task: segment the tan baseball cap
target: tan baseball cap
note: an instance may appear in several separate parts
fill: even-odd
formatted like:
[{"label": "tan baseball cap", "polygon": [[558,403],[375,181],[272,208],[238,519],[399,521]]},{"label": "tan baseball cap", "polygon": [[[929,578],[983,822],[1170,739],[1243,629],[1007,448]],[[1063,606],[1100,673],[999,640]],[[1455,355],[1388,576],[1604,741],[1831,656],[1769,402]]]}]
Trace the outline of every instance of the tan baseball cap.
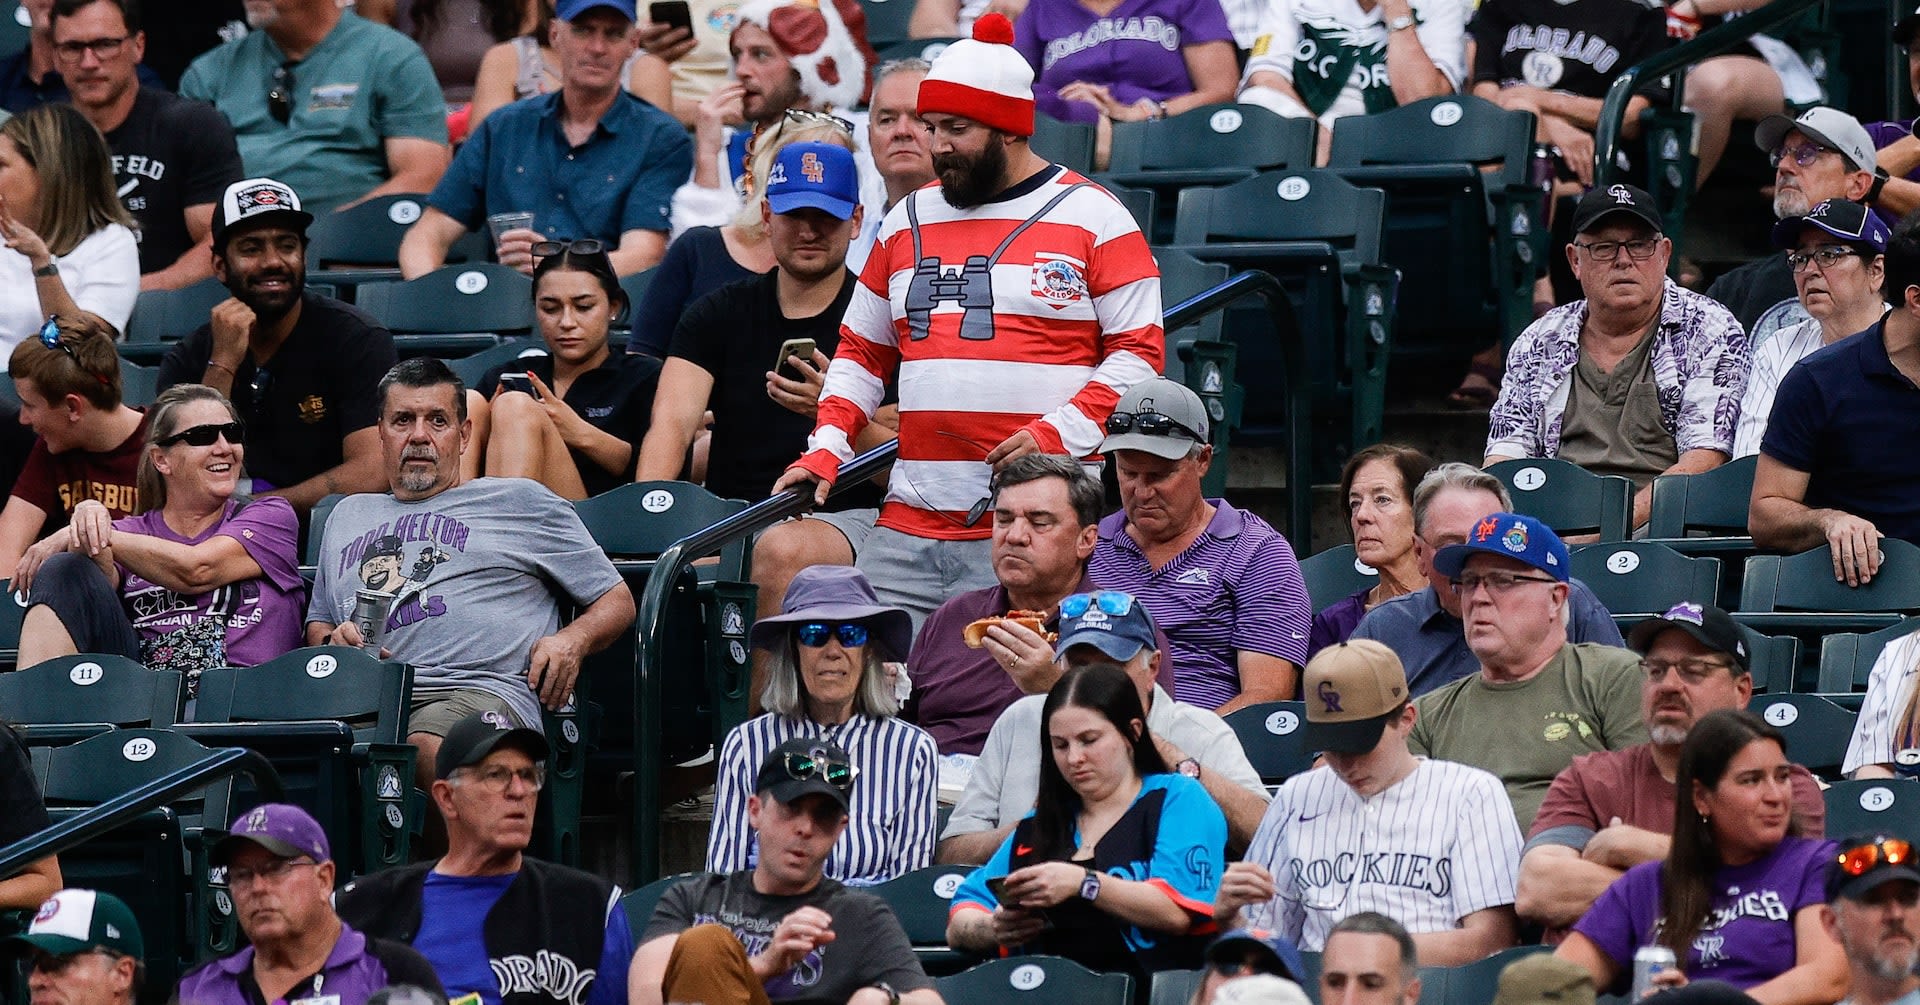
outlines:
[{"label": "tan baseball cap", "polygon": [[1596,992],[1593,978],[1586,968],[1548,952],[1539,952],[1524,957],[1507,966],[1500,975],[1492,1005],[1596,1005]]},{"label": "tan baseball cap", "polygon": [[1303,738],[1310,749],[1356,754],[1370,752],[1378,743],[1388,718],[1410,697],[1403,666],[1396,654],[1381,642],[1363,639],[1344,642],[1322,649],[1309,663],[1305,672],[1304,701],[1307,712]]}]

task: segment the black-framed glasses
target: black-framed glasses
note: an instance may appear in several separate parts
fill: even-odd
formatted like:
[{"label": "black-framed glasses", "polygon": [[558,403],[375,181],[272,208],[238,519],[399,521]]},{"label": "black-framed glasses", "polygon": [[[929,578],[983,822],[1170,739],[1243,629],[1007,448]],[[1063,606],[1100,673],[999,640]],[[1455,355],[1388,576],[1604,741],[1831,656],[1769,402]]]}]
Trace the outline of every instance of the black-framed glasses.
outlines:
[{"label": "black-framed glasses", "polygon": [[569,241],[556,241],[552,240],[536,242],[531,247],[531,254],[536,258],[544,258],[566,253],[578,255],[594,255],[607,251],[606,244],[598,239],[580,239]]},{"label": "black-framed glasses", "polygon": [[70,64],[78,64],[86,52],[91,51],[98,60],[105,61],[118,55],[130,36],[123,35],[115,37],[108,37],[59,43],[54,46],[54,54],[59,61]]},{"label": "black-framed glasses", "polygon": [[830,758],[823,753],[817,751],[810,753],[788,752],[783,757],[783,767],[790,779],[804,781],[817,777],[836,788],[847,789],[858,776],[858,769],[850,763]]},{"label": "black-framed glasses", "polygon": [[1844,245],[1830,245],[1820,247],[1808,252],[1795,251],[1787,253],[1785,257],[1791,271],[1795,273],[1805,272],[1811,266],[1817,266],[1819,270],[1824,271],[1844,259],[1862,253],[1857,249]]},{"label": "black-framed glasses", "polygon": [[158,440],[159,446],[168,447],[182,443],[197,447],[205,447],[213,445],[223,435],[230,445],[241,445],[244,439],[244,424],[237,420],[225,423],[196,425]]},{"label": "black-framed glasses", "polygon": [[1451,584],[1456,591],[1463,596],[1471,595],[1484,585],[1495,596],[1505,595],[1524,583],[1556,583],[1560,581],[1550,577],[1534,576],[1505,572],[1466,573],[1451,580]]},{"label": "black-framed glasses", "polygon": [[266,97],[269,113],[274,120],[284,126],[289,124],[293,111],[294,82],[291,64],[283,64],[273,69],[272,82]]},{"label": "black-framed glasses", "polygon": [[1812,166],[1822,154],[1838,152],[1816,144],[1806,143],[1789,147],[1782,145],[1769,152],[1769,162],[1771,167],[1777,168],[1783,160],[1791,158],[1797,166],[1804,168]]},{"label": "black-framed glasses", "polygon": [[1720,670],[1731,669],[1726,663],[1698,658],[1678,661],[1641,660],[1639,666],[1646,674],[1649,680],[1657,684],[1665,680],[1669,673],[1677,674],[1679,680],[1688,685],[1702,684]]},{"label": "black-framed glasses", "polygon": [[827,622],[806,622],[796,626],[795,636],[801,645],[811,648],[823,647],[831,636],[837,638],[843,647],[850,648],[863,646],[868,642],[870,633],[866,625],[854,622],[833,623]]},{"label": "black-framed glasses", "polygon": [[1135,431],[1148,436],[1164,436],[1176,431],[1198,443],[1204,444],[1208,442],[1200,433],[1167,415],[1153,411],[1125,412],[1115,411],[1107,417],[1104,428],[1108,434],[1116,435]]},{"label": "black-framed glasses", "polygon": [[1835,858],[1840,870],[1849,876],[1858,877],[1876,866],[1882,864],[1893,866],[1911,863],[1913,856],[1913,847],[1911,843],[1901,839],[1881,837],[1874,841],[1840,851]]},{"label": "black-framed glasses", "polygon": [[104,386],[110,383],[106,377],[94,372],[79,359],[73,347],[67,344],[62,337],[58,317],[50,314],[38,332],[38,339],[43,346],[63,352],[83,374],[93,378]]},{"label": "black-framed glasses", "polygon": [[1579,248],[1593,260],[1601,262],[1610,262],[1615,260],[1623,249],[1631,260],[1644,261],[1654,256],[1662,237],[1656,237],[1625,241],[1601,241],[1588,243],[1572,242],[1573,246]]},{"label": "black-framed glasses", "polygon": [[786,121],[800,125],[834,125],[851,135],[855,130],[855,124],[847,119],[831,114],[796,108],[788,108],[785,113]]},{"label": "black-framed glasses", "polygon": [[1060,612],[1063,617],[1080,618],[1096,605],[1105,614],[1119,618],[1130,613],[1136,600],[1134,596],[1123,591],[1103,590],[1092,593],[1081,593],[1070,595],[1061,601]]}]

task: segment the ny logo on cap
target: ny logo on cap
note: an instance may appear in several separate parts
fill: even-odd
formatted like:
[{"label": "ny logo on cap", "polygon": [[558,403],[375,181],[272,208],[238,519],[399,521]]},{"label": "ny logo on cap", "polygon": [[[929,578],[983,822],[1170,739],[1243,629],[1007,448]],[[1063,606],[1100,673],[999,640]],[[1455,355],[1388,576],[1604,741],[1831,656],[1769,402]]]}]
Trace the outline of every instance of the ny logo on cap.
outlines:
[{"label": "ny logo on cap", "polygon": [[803,154],[801,164],[801,171],[805,179],[812,184],[820,184],[824,181],[825,169],[823,164],[816,153],[810,151]]},{"label": "ny logo on cap", "polygon": [[1630,205],[1634,204],[1634,200],[1629,189],[1624,184],[1614,184],[1607,189],[1607,193],[1615,202]]},{"label": "ny logo on cap", "polygon": [[1477,524],[1474,533],[1474,542],[1483,543],[1491,539],[1498,529],[1498,521],[1491,517],[1487,517]]},{"label": "ny logo on cap", "polygon": [[1323,680],[1319,683],[1316,693],[1317,699],[1321,701],[1327,713],[1343,713],[1341,696],[1331,681]]},{"label": "ny logo on cap", "polygon": [[1704,609],[1701,604],[1690,602],[1683,602],[1675,605],[1666,611],[1663,616],[1664,620],[1683,621],[1698,626],[1704,625]]},{"label": "ny logo on cap", "polygon": [[506,715],[496,710],[488,710],[481,713],[481,720],[497,730],[506,730],[511,728],[511,724]]}]

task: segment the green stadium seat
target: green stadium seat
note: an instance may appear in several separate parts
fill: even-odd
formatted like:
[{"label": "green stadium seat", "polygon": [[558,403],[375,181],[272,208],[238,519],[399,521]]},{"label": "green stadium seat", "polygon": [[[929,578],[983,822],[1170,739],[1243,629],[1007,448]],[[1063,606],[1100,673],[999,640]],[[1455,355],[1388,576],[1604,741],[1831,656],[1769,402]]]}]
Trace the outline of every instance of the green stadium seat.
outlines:
[{"label": "green stadium seat", "polygon": [[447,266],[411,281],[373,283],[359,288],[356,303],[392,332],[401,356],[433,355],[457,357],[499,344],[503,336],[522,336],[533,329],[532,280],[514,269],[485,262]]},{"label": "green stadium seat", "polygon": [[209,322],[211,310],[232,295],[218,280],[209,278],[182,289],[146,291],[139,293],[122,342],[118,350],[123,359],[147,365],[157,364],[173,344]]},{"label": "green stadium seat", "polygon": [[866,16],[866,37],[870,45],[876,50],[906,42],[910,39],[910,23],[914,7],[913,0],[861,0],[860,5]]},{"label": "green stadium seat", "polygon": [[1884,563],[1871,582],[1852,588],[1835,579],[1829,545],[1791,556],[1760,555],[1747,558],[1738,617],[1741,621],[1774,634],[1783,629],[1815,638],[1835,631],[1873,631],[1898,623],[1903,614],[1920,609],[1920,547],[1899,539],[1885,538],[1880,543]]},{"label": "green stadium seat", "polygon": [[1035,113],[1035,130],[1030,139],[1030,147],[1037,154],[1053,162],[1083,174],[1090,174],[1093,168],[1096,145],[1096,130],[1092,124],[1062,122],[1043,113]]},{"label": "green stadium seat", "polygon": [[1876,834],[1912,839],[1920,832],[1920,782],[1913,779],[1883,779],[1837,781],[1823,792],[1827,812],[1825,834],[1831,839],[1840,840],[1850,837],[1870,837]]},{"label": "green stadium seat", "polygon": [[155,366],[145,366],[123,358],[119,363],[122,382],[122,400],[126,405],[142,408],[153,403],[158,394],[159,368]]},{"label": "green stadium seat", "polygon": [[17,727],[24,743],[30,746],[63,744],[117,728],[167,728],[176,722],[186,697],[182,676],[178,671],[155,671],[119,655],[83,654],[59,657],[0,675],[0,716]]},{"label": "green stadium seat", "polygon": [[546,356],[551,354],[543,339],[530,337],[504,342],[471,355],[448,361],[448,365],[469,389],[473,389],[490,398],[494,388],[483,388],[478,385],[490,370],[520,358],[530,356]]},{"label": "green stadium seat", "polygon": [[[1220,262],[1204,262],[1185,252],[1156,246],[1152,252],[1161,272],[1161,296],[1164,311],[1227,281],[1231,275],[1230,267]],[[1167,348],[1164,373],[1170,379],[1185,382],[1186,357],[1196,341],[1224,341],[1224,319],[1222,313],[1216,312],[1208,315],[1199,322],[1165,334]]]},{"label": "green stadium seat", "polygon": [[1826,635],[1821,639],[1817,691],[1830,697],[1837,694],[1861,693],[1866,690],[1872,668],[1886,645],[1920,629],[1920,618],[1909,618],[1870,633],[1849,633],[1839,632]]},{"label": "green stadium seat", "polygon": [[[424,212],[427,196],[415,194],[395,194],[379,197],[338,212],[319,214],[309,229],[309,242],[306,257],[310,280],[335,287],[334,295],[349,301],[355,300],[356,288],[369,283],[399,281],[398,250],[407,230]],[[467,232],[447,251],[446,263],[486,262],[491,255],[490,235],[483,231]]]},{"label": "green stadium seat", "polygon": [[1304,702],[1295,700],[1260,703],[1243,707],[1227,715],[1224,720],[1234,731],[1254,769],[1268,786],[1277,786],[1288,778],[1311,768],[1317,752],[1306,748],[1301,728],[1304,723]]},{"label": "green stadium seat", "polygon": [[946,930],[950,904],[954,893],[970,871],[972,867],[949,865],[934,865],[907,873],[873,887],[870,892],[886,901],[906,933],[924,969],[933,976],[957,973],[964,968],[971,958],[947,947]]},{"label": "green stadium seat", "polygon": [[1128,186],[1114,182],[1103,176],[1095,176],[1094,180],[1114,196],[1126,208],[1150,243],[1155,243],[1163,236],[1170,236],[1171,224],[1170,219],[1163,235],[1155,229],[1159,202],[1156,192],[1150,188]]},{"label": "green stadium seat", "polygon": [[1363,589],[1369,589],[1379,584],[1378,572],[1359,560],[1353,546],[1349,544],[1332,547],[1300,561],[1299,565],[1307,588],[1312,609],[1317,612]]},{"label": "green stadium seat", "polygon": [[1447,1005],[1491,1005],[1501,972],[1516,960],[1536,953],[1551,952],[1551,947],[1533,945],[1512,947],[1495,953],[1478,961],[1453,967],[1423,967],[1420,971],[1422,983],[1421,1005],[1434,1002],[1430,995],[1439,994],[1438,1002]]},{"label": "green stadium seat", "polygon": [[1720,561],[1710,557],[1691,558],[1661,544],[1632,541],[1588,545],[1571,550],[1570,573],[1586,585],[1617,620],[1635,614],[1657,615],[1684,601],[1719,606]]},{"label": "green stadium seat", "polygon": [[1747,708],[1781,731],[1786,736],[1788,757],[1824,779],[1837,780],[1857,715],[1820,696],[1788,693],[1756,695],[1749,701]]},{"label": "green stadium seat", "polygon": [[1486,468],[1509,488],[1515,511],[1537,518],[1561,535],[1597,534],[1601,542],[1623,541],[1630,537],[1633,485],[1626,477],[1597,475],[1572,463],[1556,458],[1528,458],[1502,461]]},{"label": "green stadium seat", "polygon": [[1312,168],[1319,124],[1313,119],[1283,117],[1263,107],[1227,102],[1200,106],[1164,119],[1113,123],[1108,170],[1100,177],[1105,182],[1154,192],[1165,218],[1147,232],[1154,241],[1164,240],[1170,235],[1180,190],[1190,187],[1228,185],[1263,171]]},{"label": "green stadium seat", "polygon": [[1207,972],[1205,968],[1196,970],[1164,970],[1154,972],[1151,976],[1148,1005],[1187,1005],[1205,977]]},{"label": "green stadium seat", "polygon": [[657,904],[666,890],[682,881],[702,874],[691,872],[685,872],[657,879],[621,897],[620,904],[627,915],[630,928],[637,944],[640,941]]},{"label": "green stadium seat", "polygon": [[1745,559],[1756,553],[1748,528],[1748,513],[1757,456],[1748,456],[1699,474],[1663,475],[1654,479],[1646,537],[1689,555],[1711,555],[1722,559],[1722,595],[1732,597],[1739,595]]},{"label": "green stadium seat", "polygon": [[1037,1005],[1044,1002],[1071,1002],[1077,1005],[1130,1005],[1133,992],[1133,979],[1125,973],[1096,973],[1073,961],[1057,956],[1035,955],[990,960],[953,975],[937,978],[934,985],[944,1000],[972,1005]]}]

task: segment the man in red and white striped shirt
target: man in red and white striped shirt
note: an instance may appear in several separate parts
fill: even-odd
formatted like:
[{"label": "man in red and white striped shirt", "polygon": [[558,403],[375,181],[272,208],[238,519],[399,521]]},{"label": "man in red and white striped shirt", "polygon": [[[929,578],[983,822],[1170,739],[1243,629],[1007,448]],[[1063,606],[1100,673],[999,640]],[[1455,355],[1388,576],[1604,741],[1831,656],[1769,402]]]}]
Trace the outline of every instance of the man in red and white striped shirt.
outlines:
[{"label": "man in red and white striped shirt", "polygon": [[1162,371],[1164,352],[1158,268],[1127,209],[1098,185],[1033,153],[1028,141],[1033,129],[1032,70],[1012,47],[1013,29],[1003,17],[990,14],[976,22],[974,36],[944,50],[919,88],[917,111],[931,124],[938,189],[929,186],[904,199],[889,213],[845,315],[839,350],[829,368],[809,449],[781,479],[775,492],[812,482],[821,502],[892,379],[899,388],[899,455],[874,536],[861,548],[857,562],[886,602],[906,607],[918,623],[950,595],[995,583],[989,558],[991,474],[1002,463],[1031,452],[1094,455],[1113,404],[1129,387]]}]

